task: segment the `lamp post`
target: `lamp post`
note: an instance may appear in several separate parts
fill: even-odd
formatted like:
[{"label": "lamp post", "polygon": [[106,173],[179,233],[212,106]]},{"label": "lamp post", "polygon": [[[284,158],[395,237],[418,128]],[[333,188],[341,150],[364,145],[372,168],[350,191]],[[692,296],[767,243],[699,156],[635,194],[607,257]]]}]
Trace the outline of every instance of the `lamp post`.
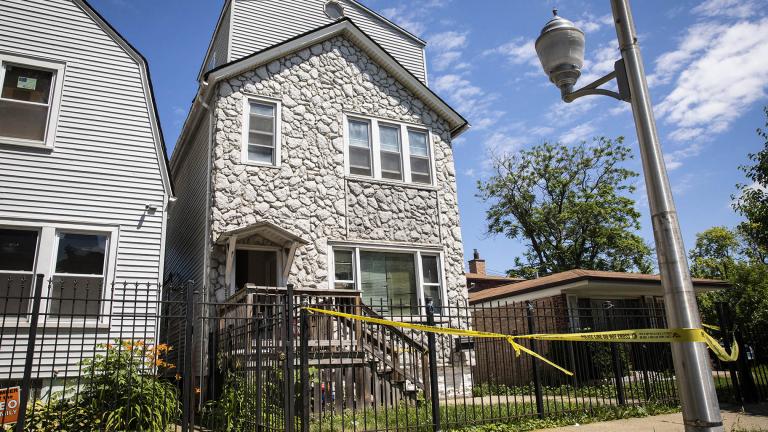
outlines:
[{"label": "lamp post", "polygon": [[[610,0],[622,59],[615,63],[613,72],[578,90],[574,90],[583,63],[585,42],[584,33],[571,22],[556,16],[547,23],[536,41],[536,50],[543,67],[550,79],[561,91],[562,99],[567,103],[583,96],[601,94],[631,103],[639,144],[654,234],[658,262],[664,294],[668,324],[670,328],[700,328],[701,322],[692,285],[676,212],[660,146],[640,52],[628,0]],[[703,343],[684,342],[671,344],[674,364],[686,431],[724,431],[711,370],[707,349]],[[614,79],[618,82],[618,92],[598,87]]]}]

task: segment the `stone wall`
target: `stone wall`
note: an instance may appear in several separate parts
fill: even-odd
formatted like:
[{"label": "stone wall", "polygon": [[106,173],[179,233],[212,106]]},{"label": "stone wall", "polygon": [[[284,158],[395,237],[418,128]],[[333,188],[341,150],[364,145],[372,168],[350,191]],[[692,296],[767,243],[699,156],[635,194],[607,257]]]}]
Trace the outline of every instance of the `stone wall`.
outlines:
[{"label": "stone wall", "polygon": [[[378,240],[441,245],[444,251],[449,299],[454,301],[466,298],[453,157],[447,124],[363,52],[343,37],[336,37],[221,83],[213,106],[215,117],[215,142],[213,147],[212,240],[216,240],[222,232],[263,220],[270,221],[308,240],[310,244],[299,248],[288,281],[302,287],[328,287],[328,240]],[[437,183],[433,186],[420,186],[387,182],[346,179],[344,169],[343,115],[345,111],[422,125],[431,129]],[[282,102],[282,164],[278,167],[263,167],[243,164],[241,159],[243,98],[250,95],[278,100]],[[223,247],[217,245],[212,252],[211,282],[218,299],[225,297]]]}]

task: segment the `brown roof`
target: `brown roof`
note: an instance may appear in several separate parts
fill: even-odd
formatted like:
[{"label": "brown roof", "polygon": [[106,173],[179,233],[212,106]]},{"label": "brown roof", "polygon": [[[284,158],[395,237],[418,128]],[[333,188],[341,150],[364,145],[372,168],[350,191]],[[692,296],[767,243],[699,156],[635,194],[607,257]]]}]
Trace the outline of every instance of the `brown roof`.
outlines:
[{"label": "brown roof", "polygon": [[473,279],[471,280],[480,280],[503,281],[509,281],[510,283],[524,281],[526,280],[522,278],[518,278],[503,276],[499,276],[467,272],[465,274],[467,280]]},{"label": "brown roof", "polygon": [[[643,283],[660,283],[660,275],[603,271],[576,269],[550,275],[536,279],[532,279],[469,293],[469,302],[474,303],[492,300],[512,295],[535,291],[583,280],[594,280]],[[731,286],[728,282],[720,280],[694,278],[692,281],[694,285],[724,288]]]}]

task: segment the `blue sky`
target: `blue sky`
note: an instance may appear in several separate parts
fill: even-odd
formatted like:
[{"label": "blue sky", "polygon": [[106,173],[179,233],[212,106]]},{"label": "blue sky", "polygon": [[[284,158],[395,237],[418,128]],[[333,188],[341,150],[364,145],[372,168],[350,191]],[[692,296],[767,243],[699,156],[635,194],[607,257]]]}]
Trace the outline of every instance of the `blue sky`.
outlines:
[{"label": "blue sky", "polygon": [[[474,127],[454,143],[465,254],[469,257],[473,248],[479,248],[491,272],[501,273],[511,265],[512,258],[524,249],[522,241],[487,236],[483,203],[476,198],[476,181],[487,175],[489,152],[515,151],[547,140],[574,143],[599,135],[625,136],[630,147],[638,147],[629,105],[604,97],[585,98],[567,105],[559,101],[559,92],[548,82],[535,57],[533,42],[555,6],[561,15],[576,22],[587,32],[587,59],[580,86],[610,71],[618,56],[608,0],[529,1],[525,0],[420,0],[362,0],[367,4],[428,41],[429,85],[469,119]],[[664,150],[687,248],[692,247],[696,233],[715,225],[735,225],[739,220],[729,206],[735,183],[744,180],[737,167],[747,162],[747,153],[757,151],[763,145],[754,130],[765,123],[761,108],[768,103],[768,18],[761,0],[634,0],[633,9]],[[195,79],[223,0],[92,0],[92,4],[149,60],[167,146],[172,149],[197,86]],[[650,243],[653,238],[641,179],[635,199],[642,214],[642,234]],[[629,166],[640,172],[638,159]]]}]

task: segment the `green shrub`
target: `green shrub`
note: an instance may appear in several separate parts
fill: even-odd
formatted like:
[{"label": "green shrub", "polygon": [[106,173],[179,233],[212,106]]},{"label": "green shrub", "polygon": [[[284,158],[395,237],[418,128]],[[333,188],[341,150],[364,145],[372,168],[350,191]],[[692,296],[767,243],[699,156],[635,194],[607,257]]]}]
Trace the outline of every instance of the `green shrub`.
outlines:
[{"label": "green shrub", "polygon": [[150,346],[141,341],[117,341],[113,344],[99,346],[106,351],[82,362],[83,374],[78,385],[67,385],[63,391],[55,393],[46,401],[35,401],[28,406],[25,430],[31,431],[46,431],[81,432],[97,430],[112,431],[161,431],[169,429],[178,418],[181,412],[176,386],[159,377],[160,371],[173,369],[174,365],[167,363],[163,357],[172,349],[164,344]]}]

